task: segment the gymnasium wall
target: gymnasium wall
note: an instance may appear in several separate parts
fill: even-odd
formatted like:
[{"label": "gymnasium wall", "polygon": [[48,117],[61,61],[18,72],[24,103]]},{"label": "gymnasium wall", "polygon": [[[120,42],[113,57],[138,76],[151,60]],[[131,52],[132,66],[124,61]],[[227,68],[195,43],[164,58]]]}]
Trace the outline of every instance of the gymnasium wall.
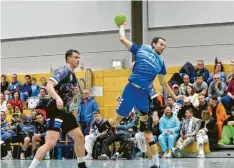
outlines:
[{"label": "gymnasium wall", "polygon": [[[10,74],[13,73],[35,73],[50,72],[50,69],[54,69],[64,64],[64,54],[66,50],[71,48],[78,49],[81,53],[81,61],[85,68],[98,69],[110,69],[112,59],[125,59],[126,65],[129,68],[130,60],[130,54],[119,41],[118,29],[114,22],[114,16],[119,13],[125,13],[129,21],[127,28],[128,30],[131,26],[131,19],[130,15],[131,11],[130,1],[113,2],[101,1],[84,2],[80,1],[67,2],[63,1],[50,2],[40,1],[32,2],[28,1],[20,2],[14,1],[16,2],[2,2],[2,17],[1,21],[2,25],[1,48],[2,73]],[[127,35],[129,39],[129,29]]]},{"label": "gymnasium wall", "polygon": [[234,26],[234,2],[228,1],[229,2],[221,1],[217,2],[203,1],[195,1],[191,2],[181,1],[168,1],[164,2],[160,1],[150,1],[145,3],[145,12],[147,9],[148,23],[147,21],[148,29],[146,35],[145,43],[151,42],[152,38],[156,36],[161,36],[167,39],[167,47],[163,54],[164,59],[169,66],[181,65],[188,61],[195,63],[199,59],[203,59],[207,65],[213,63],[216,56],[225,63],[234,58],[234,32],[233,34]]}]

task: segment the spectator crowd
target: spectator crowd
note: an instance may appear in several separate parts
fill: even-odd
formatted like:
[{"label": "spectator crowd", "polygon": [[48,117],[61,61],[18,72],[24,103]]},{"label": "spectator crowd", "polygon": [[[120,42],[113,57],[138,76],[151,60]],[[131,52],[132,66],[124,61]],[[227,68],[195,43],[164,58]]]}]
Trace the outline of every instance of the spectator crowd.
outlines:
[{"label": "spectator crowd", "polygon": [[[152,123],[154,139],[157,141],[163,153],[162,158],[180,157],[186,146],[195,142],[198,153],[198,157],[205,158],[204,146],[207,142],[211,151],[218,150],[218,144],[222,144],[229,145],[234,144],[234,64],[230,73],[227,77],[224,72],[224,67],[220,61],[216,61],[213,72],[210,73],[204,66],[204,60],[197,60],[197,68],[190,70],[185,64],[179,74],[175,73],[168,83],[176,95],[184,95],[184,100],[177,101],[166,94],[161,100],[162,95],[154,98],[160,107],[155,110],[154,106],[156,106],[149,97],[151,103],[150,107],[152,112]],[[2,159],[13,159],[12,143],[21,143],[19,153],[20,159],[32,159],[38,147],[44,143],[46,139],[46,105],[49,100],[45,87],[47,82],[45,77],[40,79],[41,84],[37,85],[37,80],[29,75],[25,75],[25,83],[21,84],[17,78],[17,74],[12,74],[12,82],[9,83],[5,75],[1,75],[1,92],[0,96],[1,102],[1,145],[5,150],[5,155],[2,150]],[[111,128],[100,134],[97,133],[97,128],[106,120],[102,117],[97,103],[88,90],[84,89],[82,99],[78,106],[77,117],[78,122],[85,138],[86,159],[117,159],[121,157],[129,159],[134,159],[145,155],[139,149],[135,137],[139,129],[139,117],[138,110],[134,108],[128,117],[124,118],[120,124],[115,128]],[[61,133],[60,139],[70,143],[72,141],[70,137]],[[47,153],[44,159],[49,159],[53,157],[51,153]],[[32,111],[30,115],[26,115],[23,111],[29,109]],[[117,101],[120,101],[118,96]]]}]

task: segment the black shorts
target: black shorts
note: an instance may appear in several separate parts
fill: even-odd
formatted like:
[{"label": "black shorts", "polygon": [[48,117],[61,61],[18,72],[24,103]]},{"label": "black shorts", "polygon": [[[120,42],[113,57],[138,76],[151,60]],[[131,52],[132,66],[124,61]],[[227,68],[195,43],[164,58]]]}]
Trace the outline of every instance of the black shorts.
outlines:
[{"label": "black shorts", "polygon": [[153,129],[152,124],[153,124],[153,120],[152,116],[148,114],[148,119],[146,123],[147,123],[146,127],[144,132],[151,133],[153,133]]},{"label": "black shorts", "polygon": [[72,130],[78,127],[79,127],[75,117],[72,113],[66,113],[58,109],[56,105],[56,101],[54,100],[53,100],[48,104],[47,111],[47,123],[46,121],[47,130],[52,130],[60,132],[60,129],[62,129],[62,132],[67,133]]}]

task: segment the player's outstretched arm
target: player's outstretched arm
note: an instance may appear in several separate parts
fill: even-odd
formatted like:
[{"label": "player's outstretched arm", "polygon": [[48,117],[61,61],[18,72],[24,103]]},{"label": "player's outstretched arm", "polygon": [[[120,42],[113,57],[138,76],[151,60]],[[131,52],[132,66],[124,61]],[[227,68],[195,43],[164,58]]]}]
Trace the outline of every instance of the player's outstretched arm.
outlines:
[{"label": "player's outstretched arm", "polygon": [[132,46],[133,43],[126,38],[125,29],[126,25],[126,21],[125,23],[119,26],[119,32],[121,44],[122,42],[128,50],[130,50]]},{"label": "player's outstretched arm", "polygon": [[162,87],[166,90],[169,95],[173,97],[174,98],[172,99],[179,100],[184,98],[181,96],[176,96],[170,87],[167,83],[164,78],[164,75],[160,74],[158,75],[159,79],[159,82]]}]

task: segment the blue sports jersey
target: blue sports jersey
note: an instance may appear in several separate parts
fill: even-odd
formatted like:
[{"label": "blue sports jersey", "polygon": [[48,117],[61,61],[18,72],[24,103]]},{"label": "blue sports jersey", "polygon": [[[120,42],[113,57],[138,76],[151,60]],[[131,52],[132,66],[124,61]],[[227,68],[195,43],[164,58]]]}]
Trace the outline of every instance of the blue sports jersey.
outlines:
[{"label": "blue sports jersey", "polygon": [[137,45],[133,43],[133,44],[130,50],[135,56],[135,62],[132,73],[128,80],[133,83],[138,85],[139,86],[144,89],[148,89],[149,86],[153,81],[158,74],[166,75],[166,70],[164,62],[160,56],[156,53],[152,47],[153,46],[141,45]]}]

